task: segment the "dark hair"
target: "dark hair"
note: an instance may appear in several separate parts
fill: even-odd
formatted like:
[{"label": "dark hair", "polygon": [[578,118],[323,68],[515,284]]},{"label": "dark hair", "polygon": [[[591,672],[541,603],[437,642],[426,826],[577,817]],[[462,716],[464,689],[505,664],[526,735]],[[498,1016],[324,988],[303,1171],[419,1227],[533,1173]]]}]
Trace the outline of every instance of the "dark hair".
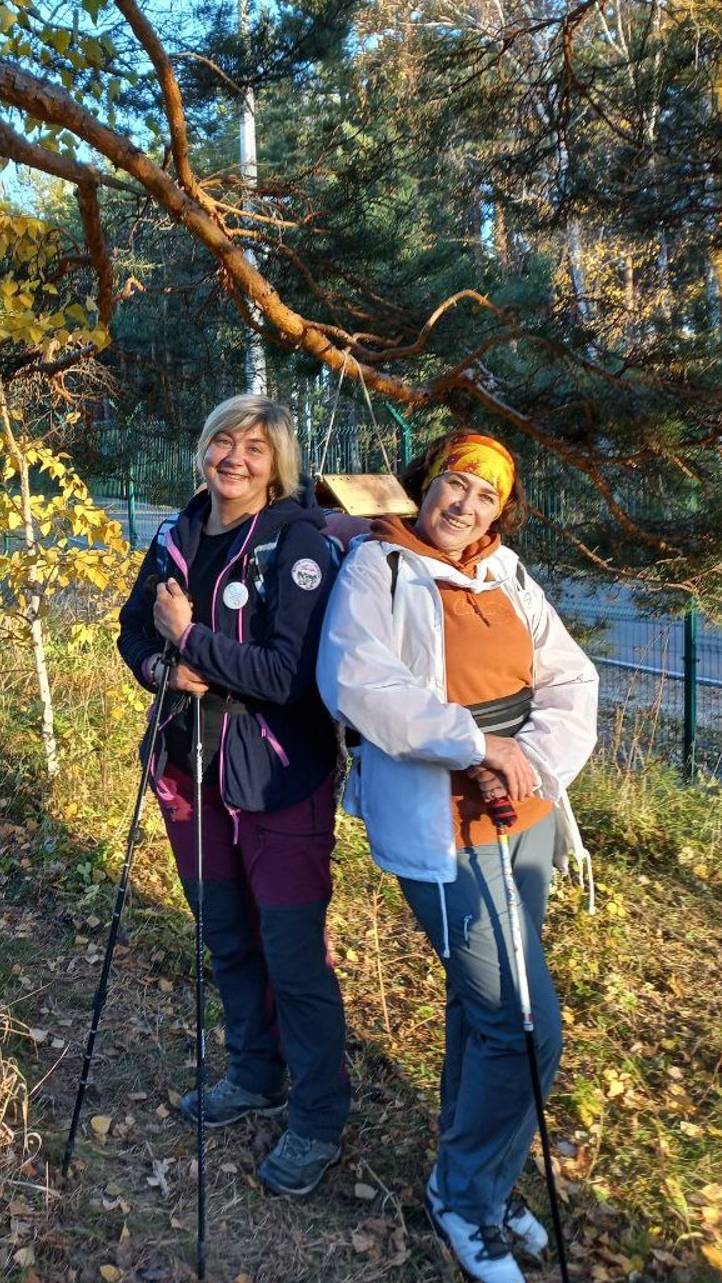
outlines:
[{"label": "dark hair", "polygon": [[[457,428],[433,440],[424,451],[413,459],[401,475],[400,481],[410,498],[420,507],[423,500],[423,484],[428,472],[440,453],[453,443],[466,437],[470,433]],[[519,530],[527,520],[528,510],[524,487],[519,475],[517,461],[513,453],[509,451],[514,462],[514,480],[510,496],[501,512],[489,528],[492,533],[507,534]]]}]

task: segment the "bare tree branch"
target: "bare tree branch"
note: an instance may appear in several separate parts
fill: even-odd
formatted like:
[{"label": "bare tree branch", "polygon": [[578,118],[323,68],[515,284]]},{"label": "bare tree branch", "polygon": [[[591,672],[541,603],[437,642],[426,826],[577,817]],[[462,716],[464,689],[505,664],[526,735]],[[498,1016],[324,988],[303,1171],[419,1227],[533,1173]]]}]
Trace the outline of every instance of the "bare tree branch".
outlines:
[{"label": "bare tree branch", "polygon": [[182,97],[170,60],[152,25],[132,0],[115,0],[116,6],[123,15],[153,64],[157,74],[165,106],[165,112],[170,132],[172,152],[178,178],[183,187],[208,213],[212,213],[213,207],[199,185],[190,165],[188,139]]},{"label": "bare tree branch", "polygon": [[[222,227],[167,174],[127,138],[101,123],[67,93],[49,82],[22,71],[7,59],[0,59],[0,98],[40,119],[69,129],[142,184],[174,220],[183,224],[219,262],[239,289],[263,314],[288,346],[301,348],[339,373],[344,363],[344,352],[329,341],[316,325],[283,303],[276,290],[250,262]],[[346,375],[359,379],[362,372],[368,386],[408,407],[422,405],[429,399],[429,393],[398,378],[365,366],[351,356],[346,363]]]},{"label": "bare tree branch", "polygon": [[4,122],[0,121],[0,155],[16,162],[47,173],[73,183],[90,183],[130,193],[136,196],[143,196],[142,191],[103,172],[93,165],[77,162],[74,158],[61,155],[29,141]]},{"label": "bare tree branch", "polygon": [[113,269],[104,238],[95,184],[84,182],[76,185],[76,196],[84,228],[86,241],[94,269],[98,279],[98,310],[100,322],[105,326],[109,324],[114,304],[113,277]]}]

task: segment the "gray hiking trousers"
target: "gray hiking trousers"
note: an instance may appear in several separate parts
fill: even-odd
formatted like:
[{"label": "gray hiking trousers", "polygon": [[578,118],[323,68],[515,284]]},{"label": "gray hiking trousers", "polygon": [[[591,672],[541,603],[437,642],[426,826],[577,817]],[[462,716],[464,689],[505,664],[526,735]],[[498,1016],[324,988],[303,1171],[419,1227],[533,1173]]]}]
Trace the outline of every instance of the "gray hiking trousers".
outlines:
[{"label": "gray hiking trousers", "polygon": [[[440,1137],[437,1167],[439,1191],[447,1207],[475,1224],[501,1224],[507,1199],[524,1166],[537,1126],[524,1034],[522,1027],[508,909],[497,843],[459,850],[457,880],[447,884],[399,878],[404,895],[447,972],[446,1046],[441,1085]],[[554,817],[552,812],[527,831],[508,839],[521,904],[521,924],[535,1026],[535,1036],[543,1093],[549,1093],[561,1054],[561,1021],[558,1001],[545,961],[540,938],[552,868]]]}]

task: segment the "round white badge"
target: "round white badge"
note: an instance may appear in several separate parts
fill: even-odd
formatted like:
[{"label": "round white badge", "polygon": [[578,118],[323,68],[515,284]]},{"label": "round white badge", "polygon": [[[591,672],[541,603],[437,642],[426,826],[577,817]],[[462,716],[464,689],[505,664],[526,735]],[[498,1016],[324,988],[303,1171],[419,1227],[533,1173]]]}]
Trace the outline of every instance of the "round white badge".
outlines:
[{"label": "round white badge", "polygon": [[223,592],[223,601],[225,605],[234,610],[239,610],[247,603],[249,596],[249,591],[245,584],[237,581],[228,582]]},{"label": "round white badge", "polygon": [[310,558],[303,558],[295,562],[290,572],[294,583],[300,588],[307,591],[315,590],[320,584],[322,579],[322,573],[318,564]]}]

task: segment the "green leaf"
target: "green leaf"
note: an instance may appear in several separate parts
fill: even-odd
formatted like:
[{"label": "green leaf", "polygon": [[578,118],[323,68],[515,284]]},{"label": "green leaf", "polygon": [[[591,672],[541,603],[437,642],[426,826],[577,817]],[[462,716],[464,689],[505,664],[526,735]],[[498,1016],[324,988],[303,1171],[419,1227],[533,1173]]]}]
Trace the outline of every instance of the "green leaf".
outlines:
[{"label": "green leaf", "polygon": [[65,308],[65,317],[77,321],[80,325],[85,325],[89,322],[86,312],[80,304],[74,303]]},{"label": "green leaf", "polygon": [[102,7],[104,7],[106,0],[82,0],[82,7],[91,17],[93,22],[97,24],[98,15]]},{"label": "green leaf", "polygon": [[86,58],[89,63],[94,66],[100,66],[105,60],[105,52],[99,40],[93,37],[86,37],[83,42],[83,47]]},{"label": "green leaf", "polygon": [[47,43],[61,55],[65,54],[70,46],[72,38],[71,31],[60,29],[53,31],[46,30],[42,35]]}]

